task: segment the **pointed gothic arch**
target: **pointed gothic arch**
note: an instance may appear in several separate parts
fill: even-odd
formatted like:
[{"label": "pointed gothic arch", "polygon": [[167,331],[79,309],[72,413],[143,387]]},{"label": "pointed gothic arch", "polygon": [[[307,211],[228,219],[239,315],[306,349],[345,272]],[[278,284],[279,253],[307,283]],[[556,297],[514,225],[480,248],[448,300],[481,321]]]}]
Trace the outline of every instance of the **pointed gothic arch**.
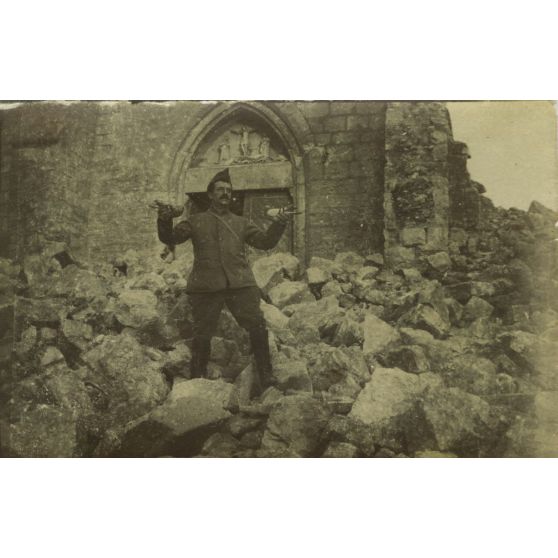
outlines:
[{"label": "pointed gothic arch", "polygon": [[[184,139],[175,155],[170,172],[168,186],[169,199],[178,204],[184,203],[188,192],[192,192],[192,184],[197,183],[200,192],[207,186],[206,177],[224,167],[229,167],[237,173],[237,182],[250,183],[254,171],[258,172],[264,166],[229,164],[216,162],[214,153],[212,164],[200,163],[200,155],[222,130],[233,124],[248,121],[268,131],[268,135],[272,137],[273,150],[284,163],[269,161],[267,178],[272,180],[274,187],[288,189],[300,214],[296,216],[293,229],[292,251],[305,262],[305,186],[302,147],[286,121],[280,114],[264,103],[252,102],[220,103],[209,111],[188,134]],[[234,184],[236,175],[232,174]]]}]

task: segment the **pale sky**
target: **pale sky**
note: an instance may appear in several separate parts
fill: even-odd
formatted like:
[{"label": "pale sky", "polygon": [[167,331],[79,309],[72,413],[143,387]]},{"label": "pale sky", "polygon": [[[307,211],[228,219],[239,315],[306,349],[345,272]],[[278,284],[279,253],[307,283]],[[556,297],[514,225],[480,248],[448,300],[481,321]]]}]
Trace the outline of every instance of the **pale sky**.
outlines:
[{"label": "pale sky", "polygon": [[481,102],[447,102],[452,122],[454,139],[468,144],[471,157],[468,162],[468,168],[472,178],[486,186],[487,194],[497,206],[527,209],[532,200],[536,200],[553,209],[558,209],[558,174],[556,117],[555,104],[545,101],[485,101]]}]

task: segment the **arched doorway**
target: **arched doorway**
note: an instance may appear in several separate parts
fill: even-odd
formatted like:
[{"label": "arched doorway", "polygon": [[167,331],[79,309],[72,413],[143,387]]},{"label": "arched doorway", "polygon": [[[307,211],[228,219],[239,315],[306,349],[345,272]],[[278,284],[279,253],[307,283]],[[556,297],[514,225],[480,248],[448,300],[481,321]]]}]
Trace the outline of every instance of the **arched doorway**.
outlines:
[{"label": "arched doorway", "polygon": [[169,182],[169,195],[177,203],[186,203],[192,211],[204,210],[206,186],[214,175],[225,168],[229,169],[234,189],[235,199],[233,206],[234,211],[247,217],[264,229],[270,224],[265,214],[267,209],[294,203],[300,213],[274,250],[293,252],[304,261],[305,255],[304,244],[305,211],[304,180],[301,152],[295,137],[280,117],[268,107],[260,103],[236,103],[218,105],[198,124],[185,140],[175,156]]}]

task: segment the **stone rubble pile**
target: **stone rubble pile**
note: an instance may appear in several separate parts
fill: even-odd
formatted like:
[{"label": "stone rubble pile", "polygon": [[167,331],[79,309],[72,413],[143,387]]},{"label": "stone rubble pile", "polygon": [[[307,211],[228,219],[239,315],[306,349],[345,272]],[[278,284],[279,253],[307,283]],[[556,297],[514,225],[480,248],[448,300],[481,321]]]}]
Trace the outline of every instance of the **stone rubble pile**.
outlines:
[{"label": "stone rubble pile", "polygon": [[157,253],[126,252],[118,261],[102,265],[76,262],[65,247],[55,243],[41,255],[28,255],[20,265],[0,259],[0,448],[2,456],[68,456],[347,457],[524,456],[557,454],[558,381],[556,351],[558,337],[557,214],[534,202],[528,212],[497,209],[482,232],[451,230],[449,251],[425,255],[412,267],[387,268],[380,254],[338,253],[334,259],[312,257],[306,270],[292,254],[268,254],[254,262],[254,272],[262,293],[261,305],[270,333],[275,385],[251,402],[248,395],[254,374],[247,335],[225,310],[214,339],[208,379],[189,379],[191,314],[184,290],[193,255],[186,247],[172,263],[162,261]]}]

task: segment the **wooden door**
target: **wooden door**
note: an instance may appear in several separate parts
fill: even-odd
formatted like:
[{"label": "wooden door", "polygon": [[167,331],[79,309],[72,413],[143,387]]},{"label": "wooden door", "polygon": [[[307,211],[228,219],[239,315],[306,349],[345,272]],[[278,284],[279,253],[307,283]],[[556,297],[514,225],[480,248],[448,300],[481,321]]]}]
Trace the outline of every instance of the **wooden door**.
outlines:
[{"label": "wooden door", "polygon": [[[275,189],[273,190],[250,190],[244,192],[244,206],[243,215],[249,219],[259,227],[264,230],[268,228],[272,221],[264,215],[268,209],[284,207],[293,203],[290,190],[286,189]],[[287,227],[277,246],[273,249],[266,251],[258,250],[248,246],[248,259],[252,261],[263,255],[281,252],[288,252],[293,253],[294,244],[293,241],[293,223],[291,222]]]}]

